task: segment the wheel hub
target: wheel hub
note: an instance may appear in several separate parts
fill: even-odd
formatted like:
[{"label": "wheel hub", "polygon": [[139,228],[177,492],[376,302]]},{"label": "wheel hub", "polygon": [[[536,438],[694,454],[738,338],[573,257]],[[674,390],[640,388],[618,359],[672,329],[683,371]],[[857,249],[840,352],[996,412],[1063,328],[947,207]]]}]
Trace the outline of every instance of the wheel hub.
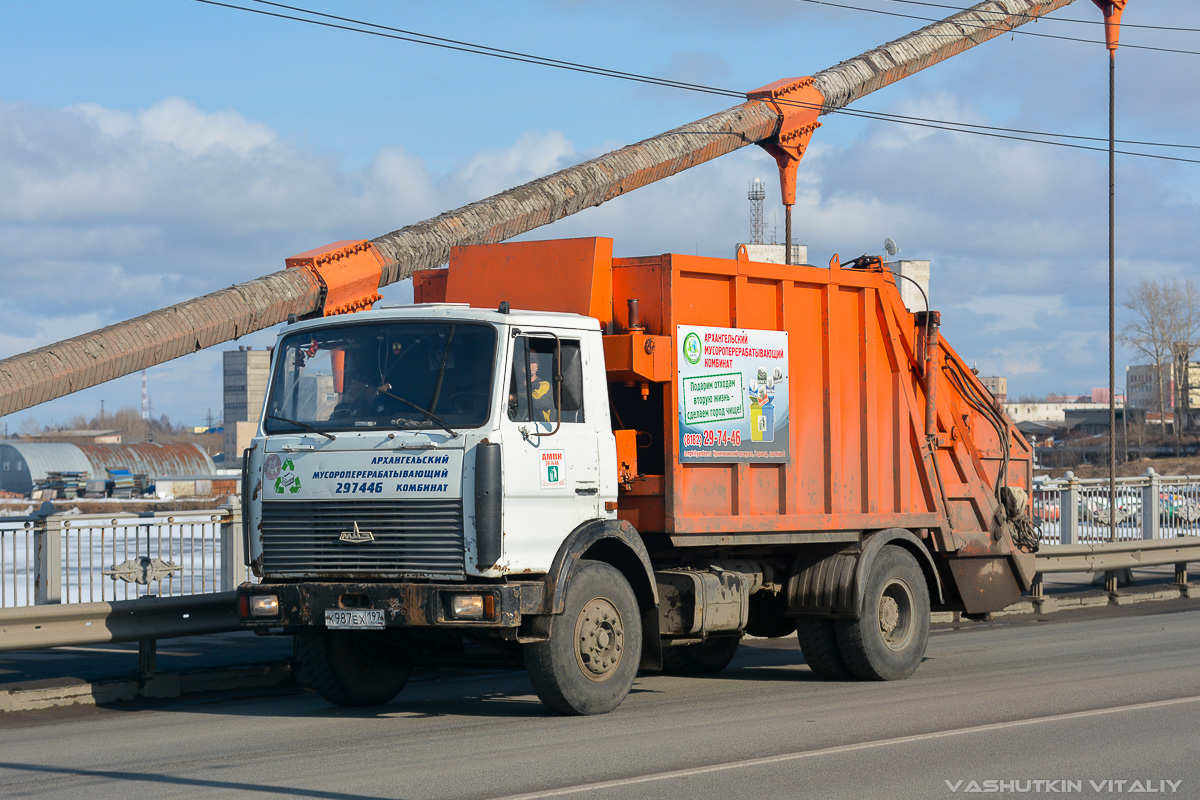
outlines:
[{"label": "wheel hub", "polygon": [[576,656],[583,674],[592,680],[599,681],[607,679],[619,665],[623,653],[624,631],[620,616],[613,604],[604,598],[595,598],[586,604],[578,619],[576,627]]},{"label": "wheel hub", "polygon": [[891,597],[886,596],[881,599],[879,611],[879,615],[880,627],[885,636],[889,636],[894,630],[899,621],[899,608],[895,599]]},{"label": "wheel hub", "polygon": [[890,650],[901,651],[907,647],[915,633],[916,627],[914,617],[915,600],[911,589],[907,583],[897,578],[889,581],[883,588],[878,605],[878,621],[883,642]]}]

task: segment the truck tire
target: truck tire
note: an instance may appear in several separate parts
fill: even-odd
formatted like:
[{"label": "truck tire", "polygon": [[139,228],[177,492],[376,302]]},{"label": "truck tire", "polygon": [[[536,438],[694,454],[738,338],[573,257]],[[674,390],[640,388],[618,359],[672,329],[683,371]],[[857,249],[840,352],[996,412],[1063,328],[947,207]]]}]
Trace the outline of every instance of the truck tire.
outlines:
[{"label": "truck tire", "polygon": [[663,672],[667,674],[691,676],[717,674],[724,670],[731,662],[735,656],[740,643],[740,635],[718,636],[714,635],[702,642],[690,645],[663,647],[662,652]]},{"label": "truck tire", "polygon": [[840,651],[834,621],[827,618],[803,617],[796,620],[796,627],[798,642],[806,663],[816,677],[827,680],[848,680],[854,677]]},{"label": "truck tire", "polygon": [[394,650],[394,644],[385,640],[385,633],[307,628],[295,635],[295,653],[299,664],[301,682],[314,690],[327,701],[336,705],[351,707],[369,706],[383,704],[395,697],[408,681],[412,668],[389,657]]},{"label": "truck tire", "polygon": [[840,620],[835,623],[839,648],[848,668],[857,677],[864,680],[899,680],[907,677],[914,672],[922,660],[927,646],[930,618],[930,608],[927,584],[916,559],[904,549],[896,546],[884,546],[871,564],[865,581],[862,617],[856,620]]},{"label": "truck tire", "polygon": [[630,691],[638,670],[642,646],[642,633],[639,607],[630,585],[620,572],[606,563],[581,560],[572,572],[566,592],[564,612],[553,621],[549,640],[526,645],[526,667],[538,698],[551,710],[564,715],[588,715],[606,713],[616,708]]}]

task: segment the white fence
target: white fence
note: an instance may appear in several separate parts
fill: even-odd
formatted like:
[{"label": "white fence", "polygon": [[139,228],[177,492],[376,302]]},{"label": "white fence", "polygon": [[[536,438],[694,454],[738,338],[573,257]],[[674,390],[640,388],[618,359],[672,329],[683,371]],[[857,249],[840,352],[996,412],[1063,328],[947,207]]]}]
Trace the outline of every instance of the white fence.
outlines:
[{"label": "white fence", "polygon": [[1115,512],[1110,512],[1110,488],[1108,479],[1078,479],[1068,472],[1065,479],[1039,482],[1033,488],[1032,505],[1034,519],[1040,529],[1039,540],[1043,545],[1074,544],[1109,541],[1112,533],[1111,520],[1116,519],[1116,541],[1150,540],[1200,534],[1200,476],[1159,476],[1151,469],[1143,476],[1117,479]]},{"label": "white fence", "polygon": [[240,508],[234,497],[229,504],[210,510],[138,514],[60,514],[47,504],[44,512],[28,517],[0,517],[0,608],[66,603],[113,602],[151,595],[163,597],[207,594],[235,589],[238,583],[251,579],[248,568],[244,566]]}]

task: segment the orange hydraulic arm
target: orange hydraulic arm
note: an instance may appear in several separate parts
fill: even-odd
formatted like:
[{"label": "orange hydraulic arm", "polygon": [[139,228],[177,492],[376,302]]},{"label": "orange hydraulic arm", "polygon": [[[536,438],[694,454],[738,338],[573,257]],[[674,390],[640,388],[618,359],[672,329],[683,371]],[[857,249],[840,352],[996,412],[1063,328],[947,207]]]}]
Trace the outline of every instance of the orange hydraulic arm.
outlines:
[{"label": "orange hydraulic arm", "polygon": [[1093,0],[1104,16],[1106,40],[1109,51],[1114,54],[1118,47],[1120,31],[1120,24],[1122,13],[1129,0]]},{"label": "orange hydraulic arm", "polygon": [[817,120],[825,104],[825,97],[815,86],[812,76],[778,81],[749,93],[747,98],[762,100],[770,104],[780,116],[780,127],[775,137],[758,143],[776,159],[779,170],[782,201],[785,207],[785,262],[791,265],[792,221],[792,210],[795,198],[797,168],[813,134],[821,124]]}]

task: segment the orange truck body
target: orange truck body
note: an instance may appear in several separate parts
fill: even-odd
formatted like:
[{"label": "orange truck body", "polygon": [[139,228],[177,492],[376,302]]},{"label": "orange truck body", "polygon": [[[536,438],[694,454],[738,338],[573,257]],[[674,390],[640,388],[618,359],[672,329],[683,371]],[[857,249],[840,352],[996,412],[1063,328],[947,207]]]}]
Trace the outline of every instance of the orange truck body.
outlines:
[{"label": "orange truck body", "polygon": [[[1030,490],[1033,450],[961,358],[940,337],[928,316],[906,310],[892,273],[877,263],[863,268],[792,266],[728,259],[669,254],[636,258],[613,258],[611,239],[588,238],[473,246],[453,249],[449,268],[414,275],[415,302],[462,302],[491,309],[506,300],[511,307],[575,313],[597,318],[602,326],[621,484],[617,513],[659,549],[853,542],[864,533],[899,528],[917,533],[932,554],[945,590],[944,605],[982,614],[1011,604],[1033,579],[1033,556],[1017,548],[1003,522],[999,486]],[[786,377],[789,406],[786,436],[774,458],[749,456],[724,462],[682,460],[680,436],[679,326],[786,333]]]}]

